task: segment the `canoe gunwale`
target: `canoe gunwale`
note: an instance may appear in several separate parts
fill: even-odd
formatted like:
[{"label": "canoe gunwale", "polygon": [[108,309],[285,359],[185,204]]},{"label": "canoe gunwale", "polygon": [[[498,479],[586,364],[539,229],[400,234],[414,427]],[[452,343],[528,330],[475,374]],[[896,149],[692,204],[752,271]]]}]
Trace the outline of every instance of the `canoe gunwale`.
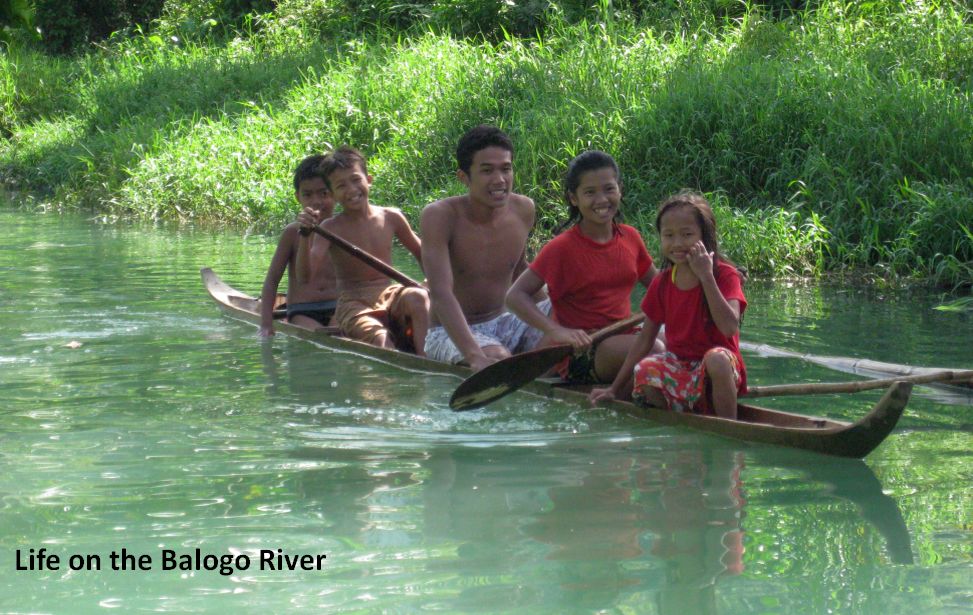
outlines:
[{"label": "canoe gunwale", "polygon": [[[663,409],[642,407],[626,402],[614,401],[601,407],[627,415],[673,426],[682,426],[733,439],[801,449],[834,456],[862,458],[876,448],[894,429],[906,406],[912,387],[910,383],[896,382],[890,386],[880,400],[865,416],[853,423],[786,412],[740,403],[740,413],[781,419],[789,425],[783,426],[762,422],[751,422],[708,416],[673,412]],[[397,351],[377,347],[332,334],[334,329],[313,330],[283,321],[275,321],[275,328],[282,333],[317,343],[331,349],[357,354],[400,368],[430,373],[450,374],[464,379],[471,372],[464,366],[452,365]],[[225,315],[260,326],[260,319],[257,299],[238,291],[227,284],[210,268],[203,268],[200,273],[206,289]],[[587,404],[587,394],[566,386],[557,386],[545,381],[534,381],[521,390],[550,398],[575,403]],[[804,423],[806,426],[794,426],[789,423]]]}]

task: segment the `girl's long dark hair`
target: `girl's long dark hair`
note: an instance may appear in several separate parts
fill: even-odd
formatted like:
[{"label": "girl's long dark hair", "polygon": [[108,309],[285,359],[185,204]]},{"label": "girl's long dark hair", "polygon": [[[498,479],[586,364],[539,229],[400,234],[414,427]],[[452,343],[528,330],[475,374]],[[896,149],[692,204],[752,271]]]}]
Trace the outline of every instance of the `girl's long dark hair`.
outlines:
[{"label": "girl's long dark hair", "polygon": [[[702,241],[707,250],[714,254],[713,266],[715,274],[718,261],[722,260],[736,268],[736,265],[722,254],[719,247],[719,236],[712,207],[704,196],[696,192],[686,190],[669,197],[659,206],[655,224],[657,232],[661,235],[661,220],[665,214],[679,207],[689,207],[693,212],[695,218],[701,230]],[[673,264],[663,255],[665,264],[664,268],[670,268]]]},{"label": "girl's long dark hair", "polygon": [[[579,187],[582,175],[587,172],[609,167],[613,170],[620,190],[622,185],[619,168],[613,157],[603,151],[595,150],[588,150],[578,155],[569,162],[563,182],[563,195],[568,208],[568,218],[555,229],[555,235],[560,233],[579,221],[581,217],[580,211],[571,201],[571,197]],[[620,207],[614,216],[615,222],[620,222],[623,218]]]},{"label": "girl's long dark hair", "polygon": [[[713,263],[714,278],[717,272],[718,263],[722,261],[734,267],[742,283],[746,281],[745,273],[721,253],[719,247],[719,237],[714,214],[711,206],[704,196],[694,191],[685,190],[674,195],[665,200],[659,207],[656,219],[656,230],[661,235],[661,222],[663,215],[679,207],[687,207],[691,209],[701,230],[702,241],[706,249],[714,254]],[[704,293],[703,298],[704,318],[706,323],[711,323],[712,319]],[[663,254],[664,264],[661,271],[668,272],[674,264]]]}]

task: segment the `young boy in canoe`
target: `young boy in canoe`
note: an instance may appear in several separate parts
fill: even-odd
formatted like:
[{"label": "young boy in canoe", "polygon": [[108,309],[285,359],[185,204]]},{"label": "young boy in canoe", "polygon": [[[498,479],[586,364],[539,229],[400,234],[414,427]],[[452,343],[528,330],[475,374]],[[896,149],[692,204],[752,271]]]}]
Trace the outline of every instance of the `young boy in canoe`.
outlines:
[{"label": "young boy in canoe", "polygon": [[[571,344],[577,353],[557,366],[556,371],[567,382],[578,384],[608,383],[614,379],[635,339],[634,330],[613,336],[592,347],[589,333],[631,316],[631,296],[636,282],[647,287],[658,272],[638,230],[620,222],[622,198],[621,176],[616,161],[605,152],[591,150],[578,155],[568,165],[564,181],[564,194],[570,216],[560,228],[565,230],[545,245],[531,264],[517,279],[505,297],[507,308],[528,323],[545,333],[539,345]],[[533,297],[545,284],[552,303],[551,315],[546,315],[536,308]],[[665,347],[658,341],[654,352],[661,352]]]},{"label": "young boy in canoe", "polygon": [[[339,291],[335,320],[344,335],[380,347],[412,350],[422,355],[429,322],[429,299],[425,290],[390,283],[389,277],[332,244],[329,248]],[[323,228],[388,264],[392,262],[392,245],[395,238],[421,262],[422,254],[421,242],[400,210],[372,205],[368,198],[373,179],[367,172],[366,161],[360,152],[345,145],[327,156],[321,164],[320,170],[341,209],[338,214],[322,223]],[[299,217],[300,224],[308,228],[317,222],[313,216],[306,212]]]},{"label": "young boy in canoe", "polygon": [[[286,269],[288,275],[286,315],[288,322],[314,329],[328,325],[335,311],[337,292],[334,270],[328,252],[329,242],[324,237],[301,235],[299,222],[292,222],[283,230],[263,283],[260,305],[261,324],[258,334],[263,337],[274,336],[273,311],[279,285]],[[293,179],[296,200],[317,223],[332,216],[336,203],[318,167],[325,156],[317,154],[306,157],[298,164]],[[307,266],[298,267],[298,260],[306,261]],[[299,269],[303,270],[302,276],[297,273]]]},{"label": "young boy in canoe", "polygon": [[[423,259],[433,310],[432,326],[426,340],[426,353],[431,358],[450,363],[465,363],[475,371],[514,353],[532,349],[543,334],[504,309],[504,299],[513,279],[526,268],[525,247],[535,220],[535,205],[529,197],[513,193],[513,145],[508,136],[496,127],[480,125],[461,136],[456,151],[457,177],[468,189],[466,194],[446,198],[427,205],[422,212]],[[546,300],[539,306],[542,312],[549,312],[550,302]]]},{"label": "young boy in canoe", "polygon": [[[739,350],[739,326],[747,304],[739,271],[720,254],[715,216],[710,205],[702,195],[686,192],[668,198],[660,207],[655,221],[666,266],[652,281],[641,305],[647,322],[630,349],[623,365],[610,387],[593,389],[590,396],[592,403],[630,395],[637,404],[676,411],[711,414],[732,419],[737,418],[737,397],[747,391],[745,366]],[[648,356],[662,324],[666,326],[666,353]]]}]

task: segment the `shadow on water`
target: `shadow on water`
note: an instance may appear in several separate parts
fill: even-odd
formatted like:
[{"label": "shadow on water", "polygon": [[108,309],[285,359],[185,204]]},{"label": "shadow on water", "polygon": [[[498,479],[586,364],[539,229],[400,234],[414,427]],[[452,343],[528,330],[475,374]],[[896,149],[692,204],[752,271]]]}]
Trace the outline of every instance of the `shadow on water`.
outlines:
[{"label": "shadow on water", "polygon": [[[751,453],[754,459],[764,465],[788,468],[799,471],[808,480],[823,486],[822,494],[852,503],[856,506],[861,517],[872,525],[883,537],[890,560],[896,564],[912,564],[914,560],[909,532],[898,504],[895,499],[885,493],[881,482],[869,466],[862,460],[803,454],[799,452],[782,449],[766,449]],[[776,493],[774,501],[778,504],[786,504],[785,499]]]}]

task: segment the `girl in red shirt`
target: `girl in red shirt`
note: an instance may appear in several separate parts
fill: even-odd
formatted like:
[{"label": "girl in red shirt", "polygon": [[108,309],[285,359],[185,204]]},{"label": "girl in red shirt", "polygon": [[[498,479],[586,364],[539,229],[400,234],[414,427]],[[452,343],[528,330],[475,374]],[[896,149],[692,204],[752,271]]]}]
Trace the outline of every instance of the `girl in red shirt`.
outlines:
[{"label": "girl in red shirt", "polygon": [[[529,267],[519,277],[508,292],[506,302],[508,309],[530,325],[544,332],[540,345],[567,344],[573,345],[577,353],[557,367],[557,371],[567,381],[577,383],[611,382],[621,366],[635,337],[631,334],[615,336],[605,340],[592,350],[588,333],[628,317],[631,313],[631,293],[637,281],[648,287],[657,271],[637,229],[619,222],[622,193],[618,166],[611,156],[601,151],[586,151],[569,162],[564,184],[564,193],[569,209],[569,218],[560,228],[569,227],[544,246]],[[546,284],[552,305],[550,318],[540,311],[532,297]]]},{"label": "girl in red shirt", "polygon": [[[746,391],[746,371],[739,349],[739,325],[747,304],[742,289],[741,277],[736,268],[720,255],[715,220],[710,204],[701,195],[687,192],[672,196],[660,206],[656,221],[666,266],[650,285],[642,304],[647,320],[611,386],[593,390],[590,396],[592,402],[630,395],[639,404],[681,411],[712,413],[727,418],[737,418],[737,396]],[[647,356],[663,323],[666,327],[666,352],[660,356]]]}]

